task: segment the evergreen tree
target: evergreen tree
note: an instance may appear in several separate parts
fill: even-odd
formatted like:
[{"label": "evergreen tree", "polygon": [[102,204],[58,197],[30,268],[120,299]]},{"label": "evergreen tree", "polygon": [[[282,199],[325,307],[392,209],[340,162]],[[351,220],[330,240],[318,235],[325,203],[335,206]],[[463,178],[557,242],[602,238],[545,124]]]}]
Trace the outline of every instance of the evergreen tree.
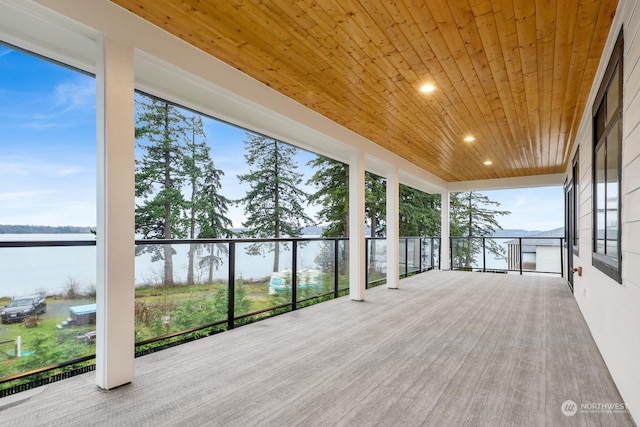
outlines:
[{"label": "evergreen tree", "polygon": [[[500,206],[500,204],[477,192],[451,193],[450,212],[450,236],[455,237],[491,237],[497,229],[502,229],[497,220],[499,216],[508,215],[510,211],[504,211],[488,208],[492,206]],[[458,245],[452,250],[453,256],[453,265],[470,269],[476,261],[476,257],[482,250],[482,244],[481,239],[458,240]],[[505,257],[504,249],[493,240],[486,239],[487,251],[497,257]]]},{"label": "evergreen tree", "polygon": [[[185,142],[185,173],[188,178],[190,188],[189,211],[189,238],[217,238],[230,237],[233,233],[229,230],[232,221],[227,217],[229,200],[219,194],[221,186],[220,181],[223,171],[216,168],[210,154],[210,148],[207,142],[201,115],[192,114],[187,120],[187,138]],[[221,244],[205,245],[208,254],[199,260],[198,267],[208,269],[208,280],[210,284],[213,279],[213,270],[222,263],[221,254],[227,251],[226,245]],[[194,278],[195,258],[202,253],[203,245],[192,244],[189,249],[188,260],[187,283],[194,284]]]},{"label": "evergreen tree", "polygon": [[[261,135],[247,133],[248,138],[245,142],[245,157],[250,170],[247,174],[238,175],[240,182],[247,182],[251,188],[239,202],[244,204],[247,218],[242,225],[249,230],[245,232],[246,237],[265,238],[296,237],[301,235],[303,226],[311,223],[311,219],[303,212],[308,196],[300,187],[302,183],[302,174],[297,172],[297,165],[294,159],[296,149],[291,146]],[[274,252],[273,271],[279,271],[280,243],[254,243],[247,250],[252,254],[264,253],[265,251]]]},{"label": "evergreen tree", "polygon": [[386,218],[386,179],[369,172],[365,172],[365,206],[366,224],[368,225],[370,233],[368,266],[369,272],[369,277],[374,277],[376,269],[380,262],[384,262],[386,260],[377,260],[377,252],[378,242],[373,238],[385,236]]},{"label": "evergreen tree", "polygon": [[[201,188],[200,192],[196,200],[196,210],[198,213],[196,220],[199,230],[198,238],[210,238],[214,239],[223,238],[231,238],[234,234],[230,229],[232,224],[231,220],[227,217],[229,201],[226,197],[222,196],[219,191],[221,187],[220,179],[223,174],[223,171],[216,169],[212,160],[209,160],[204,166],[204,171]],[[223,255],[228,255],[228,247],[224,244],[213,244],[205,246],[208,254],[200,259],[199,266],[207,269],[208,273],[208,282],[212,284],[213,278],[213,271],[219,267],[223,262]]]},{"label": "evergreen tree", "polygon": [[[182,143],[186,136],[185,128],[187,120],[177,107],[165,101],[139,94],[136,100],[138,113],[135,134],[138,146],[142,153],[141,158],[136,161],[136,198],[142,203],[136,206],[136,232],[150,239],[167,239],[185,237],[186,223],[184,213],[187,203],[181,191],[181,187],[185,178],[184,167],[185,152]],[[145,245],[143,251],[153,252],[152,260],[164,260],[163,280],[166,285],[173,285],[173,250],[171,245]]]},{"label": "evergreen tree", "polygon": [[[188,178],[190,187],[189,214],[189,239],[196,239],[196,228],[197,202],[202,180],[204,164],[210,160],[209,153],[210,149],[206,142],[206,137],[203,124],[202,119],[199,115],[193,114],[187,118],[186,129],[184,169],[185,173]],[[197,245],[191,244],[189,248],[188,259],[187,284],[194,284],[194,261],[197,250]]]},{"label": "evergreen tree", "polygon": [[[322,235],[326,237],[349,237],[349,168],[347,164],[324,157],[318,156],[306,164],[316,170],[306,184],[315,186],[317,191],[309,195],[309,201],[320,205],[321,207],[316,216],[318,222],[325,225]],[[334,253],[335,249],[333,242],[324,242],[316,259],[317,263],[322,266],[323,270],[331,269],[335,261]],[[347,250],[342,250],[339,255],[343,258],[338,262],[341,267],[340,274],[346,274],[348,265],[347,256]]]},{"label": "evergreen tree", "polygon": [[320,204],[321,208],[317,214],[317,220],[321,223],[326,225],[323,231],[323,237],[349,237],[349,170],[348,165],[319,155],[316,159],[309,161],[307,165],[310,166],[316,170],[312,177],[308,180],[307,184],[315,186],[318,190],[314,193],[309,195],[309,202]]},{"label": "evergreen tree", "polygon": [[418,237],[429,236],[438,236],[440,233],[440,204],[441,196],[436,194],[429,194],[405,185],[400,184],[399,209],[399,232],[400,236],[414,236]]},{"label": "evergreen tree", "polygon": [[384,236],[386,221],[386,179],[369,172],[365,172],[365,206],[366,224],[369,226],[371,238]]}]

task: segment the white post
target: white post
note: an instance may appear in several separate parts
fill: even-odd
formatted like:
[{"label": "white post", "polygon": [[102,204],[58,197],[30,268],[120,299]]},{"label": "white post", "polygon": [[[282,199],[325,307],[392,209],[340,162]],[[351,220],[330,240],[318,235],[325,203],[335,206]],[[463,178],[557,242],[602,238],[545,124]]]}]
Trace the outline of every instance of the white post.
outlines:
[{"label": "white post", "polygon": [[386,280],[388,289],[399,289],[399,199],[399,174],[397,166],[393,165],[387,170],[386,195],[386,234],[387,256],[387,273]]},{"label": "white post", "polygon": [[349,295],[351,300],[361,301],[365,299],[366,279],[365,250],[366,252],[365,233],[365,176],[364,153],[360,151],[356,151],[352,153],[349,166]]},{"label": "white post", "polygon": [[104,389],[110,389],[132,382],[134,374],[134,250],[135,183],[134,166],[134,52],[132,47],[122,45],[107,36],[102,41],[96,76],[97,91],[96,95],[97,115],[97,248],[96,381],[98,386]]},{"label": "white post", "polygon": [[441,231],[440,260],[441,270],[448,270],[451,268],[449,254],[450,256],[450,194],[447,190],[441,193]]},{"label": "white post", "polygon": [[17,336],[15,340],[15,356],[17,357],[21,357],[21,336]]}]

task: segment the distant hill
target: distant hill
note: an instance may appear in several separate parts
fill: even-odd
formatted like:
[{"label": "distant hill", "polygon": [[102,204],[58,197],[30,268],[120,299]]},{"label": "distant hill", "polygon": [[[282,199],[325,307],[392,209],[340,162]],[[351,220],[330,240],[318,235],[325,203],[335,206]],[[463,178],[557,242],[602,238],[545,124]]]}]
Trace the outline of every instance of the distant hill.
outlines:
[{"label": "distant hill", "polygon": [[89,233],[95,228],[89,227],[67,226],[51,226],[29,225],[0,225],[0,234],[80,234]]},{"label": "distant hill", "polygon": [[513,229],[496,230],[493,236],[506,237],[522,237],[534,235],[539,233],[542,231],[536,230]]}]

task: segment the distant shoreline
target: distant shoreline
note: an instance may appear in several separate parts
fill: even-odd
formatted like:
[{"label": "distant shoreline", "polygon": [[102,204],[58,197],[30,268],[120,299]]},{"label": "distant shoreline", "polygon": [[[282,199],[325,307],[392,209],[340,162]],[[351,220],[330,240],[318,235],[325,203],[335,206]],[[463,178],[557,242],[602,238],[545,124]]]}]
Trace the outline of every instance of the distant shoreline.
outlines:
[{"label": "distant shoreline", "polygon": [[91,233],[96,227],[82,226],[51,226],[29,225],[4,225],[0,224],[0,234],[82,234]]}]

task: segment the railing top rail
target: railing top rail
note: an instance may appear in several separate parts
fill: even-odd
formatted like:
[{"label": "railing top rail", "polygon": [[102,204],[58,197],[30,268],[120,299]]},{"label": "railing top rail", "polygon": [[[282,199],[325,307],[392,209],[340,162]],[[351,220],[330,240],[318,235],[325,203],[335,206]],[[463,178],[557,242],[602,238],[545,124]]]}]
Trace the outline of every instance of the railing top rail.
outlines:
[{"label": "railing top rail", "polygon": [[[399,236],[400,239],[435,239],[439,240],[440,239],[439,235],[438,237],[434,236]],[[365,237],[365,239],[370,240],[385,240],[388,238],[386,237]]]},{"label": "railing top rail", "polygon": [[559,236],[547,236],[549,237],[541,236],[451,236],[451,239],[483,239],[481,238],[490,239],[503,239],[516,240],[521,239],[526,240],[524,239],[531,240],[563,240],[566,238]]},{"label": "railing top rail", "polygon": [[281,242],[287,243],[295,241],[297,242],[320,241],[333,241],[337,240],[342,241],[347,241],[350,239],[346,237],[284,237],[280,238],[236,238],[214,239],[205,238],[199,239],[135,239],[135,245],[156,244],[199,244],[222,243],[227,243],[231,242],[238,243],[258,243]]},{"label": "railing top rail", "polygon": [[96,240],[33,240],[31,241],[0,241],[0,247],[12,248],[21,247],[48,247],[91,246],[96,246]]},{"label": "railing top rail", "polygon": [[[220,239],[214,238],[190,239],[135,239],[135,245],[187,244],[227,244],[231,242],[238,243],[260,243],[281,242],[285,243],[294,242],[329,241],[348,241],[349,237],[285,237],[281,238],[224,238]],[[96,246],[96,240],[33,240],[17,241],[13,240],[11,241],[0,241],[0,247],[12,248],[21,247],[53,247],[76,246]],[[401,236],[400,239],[416,239],[420,238],[427,239],[441,239],[438,237],[422,236],[424,237]],[[385,236],[373,238],[367,237],[366,240],[386,240]]]}]

